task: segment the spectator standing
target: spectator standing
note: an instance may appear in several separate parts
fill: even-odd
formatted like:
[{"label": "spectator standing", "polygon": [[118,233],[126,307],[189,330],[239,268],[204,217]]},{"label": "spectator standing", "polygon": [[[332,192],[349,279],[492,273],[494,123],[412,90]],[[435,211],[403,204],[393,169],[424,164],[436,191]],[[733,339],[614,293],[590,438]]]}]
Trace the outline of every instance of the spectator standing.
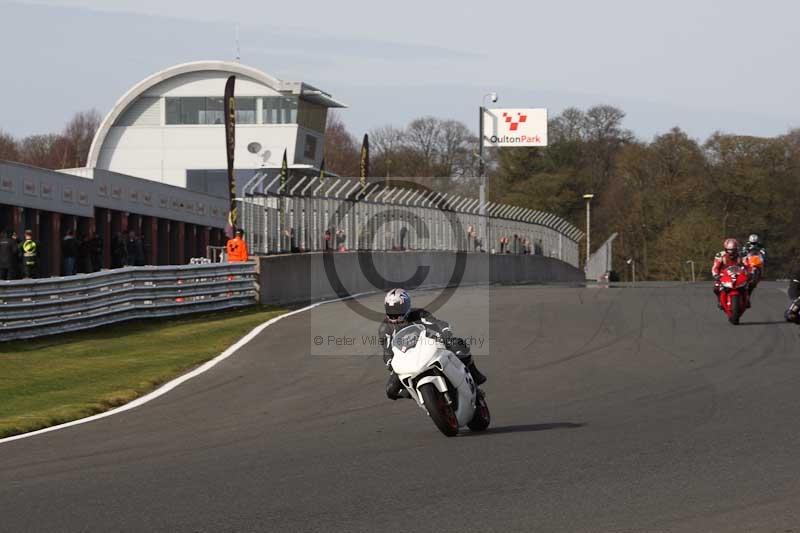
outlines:
[{"label": "spectator standing", "polygon": [[284,234],[287,238],[289,242],[289,249],[291,253],[298,253],[300,250],[297,244],[296,238],[295,231],[294,227],[291,227],[286,230],[284,230]]},{"label": "spectator standing", "polygon": [[76,262],[78,257],[79,245],[73,230],[69,229],[64,237],[62,241],[62,251],[63,261],[62,276],[71,276],[77,273]]},{"label": "spectator standing", "polygon": [[7,232],[4,229],[0,234],[0,280],[11,280],[16,278],[16,269],[19,259],[19,248],[16,240],[8,236]]},{"label": "spectator standing", "polygon": [[23,271],[21,247],[22,241],[18,235],[17,231],[11,231],[10,237],[15,244],[16,242],[16,263],[12,267],[12,279],[20,279],[22,271]]},{"label": "spectator standing", "polygon": [[344,230],[340,229],[336,231],[336,247],[339,252],[342,252],[346,251],[345,243],[346,241],[346,235]]},{"label": "spectator standing", "polygon": [[77,240],[79,243],[78,251],[77,272],[84,273],[89,273],[93,272],[91,256],[91,245],[88,237],[80,235]]},{"label": "spectator standing", "polygon": [[125,263],[126,266],[133,266],[136,264],[137,250],[137,244],[136,233],[133,231],[129,231],[127,239],[125,243],[126,257],[127,259]]},{"label": "spectator standing", "polygon": [[111,244],[112,268],[119,268],[124,266],[128,263],[126,245],[122,233],[117,233],[112,239]]},{"label": "spectator standing", "polygon": [[90,257],[92,268],[91,272],[96,272],[100,270],[103,264],[103,242],[101,237],[92,231],[89,240]]},{"label": "spectator standing", "polygon": [[226,250],[228,262],[244,262],[248,260],[248,250],[247,245],[243,238],[244,234],[243,230],[237,229],[235,233],[235,237],[227,241]]},{"label": "spectator standing", "polygon": [[324,235],[324,251],[329,253],[332,249],[332,236],[330,228],[325,230]]},{"label": "spectator standing", "polygon": [[33,238],[32,230],[26,228],[25,233],[25,239],[20,246],[20,248],[22,255],[23,277],[26,278],[35,278],[38,262],[38,243]]}]

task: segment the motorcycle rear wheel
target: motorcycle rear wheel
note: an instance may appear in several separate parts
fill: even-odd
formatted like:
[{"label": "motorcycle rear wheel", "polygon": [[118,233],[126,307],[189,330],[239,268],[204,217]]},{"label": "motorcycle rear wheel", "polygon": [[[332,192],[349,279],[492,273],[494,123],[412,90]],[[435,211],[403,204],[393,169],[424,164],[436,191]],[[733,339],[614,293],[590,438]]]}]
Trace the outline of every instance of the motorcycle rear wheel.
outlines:
[{"label": "motorcycle rear wheel", "polygon": [[478,392],[477,405],[473,418],[467,425],[471,431],[485,431],[488,427],[491,421],[491,417],[488,406],[485,400],[483,392],[479,390]]},{"label": "motorcycle rear wheel", "polygon": [[447,401],[442,393],[431,383],[427,383],[418,388],[422,397],[424,405],[435,425],[445,436],[451,437],[457,435],[459,427],[458,421],[452,407]]}]

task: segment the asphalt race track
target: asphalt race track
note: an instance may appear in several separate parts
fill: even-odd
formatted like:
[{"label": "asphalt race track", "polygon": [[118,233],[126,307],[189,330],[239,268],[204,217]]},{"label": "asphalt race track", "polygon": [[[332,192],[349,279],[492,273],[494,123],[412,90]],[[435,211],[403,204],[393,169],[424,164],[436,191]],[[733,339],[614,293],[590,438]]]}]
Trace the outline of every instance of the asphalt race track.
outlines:
[{"label": "asphalt race track", "polygon": [[[140,408],[87,424],[0,445],[0,531],[592,531],[800,531],[800,329],[781,320],[787,298],[780,285],[764,283],[755,295],[753,305],[736,328],[717,310],[707,285],[654,284],[620,288],[534,286],[458,289],[439,314],[452,322],[457,334],[475,337],[478,364],[490,379],[485,388],[493,419],[491,431],[446,439],[410,400],[391,402],[384,395],[386,371],[370,339],[377,327],[342,303],[329,304],[278,322],[219,366]],[[379,310],[380,297],[359,300]],[[426,292],[415,303],[434,297]]]}]

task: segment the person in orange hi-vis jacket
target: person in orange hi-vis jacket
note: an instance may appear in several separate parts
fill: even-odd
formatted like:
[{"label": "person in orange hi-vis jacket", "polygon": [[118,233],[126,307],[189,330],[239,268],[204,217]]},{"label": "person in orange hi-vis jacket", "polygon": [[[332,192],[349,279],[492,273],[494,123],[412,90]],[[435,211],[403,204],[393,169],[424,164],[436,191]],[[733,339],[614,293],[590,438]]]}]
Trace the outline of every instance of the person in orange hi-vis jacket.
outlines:
[{"label": "person in orange hi-vis jacket", "polygon": [[235,233],[235,237],[227,241],[226,248],[228,262],[243,262],[248,260],[248,249],[246,243],[243,238],[244,231],[238,228]]}]

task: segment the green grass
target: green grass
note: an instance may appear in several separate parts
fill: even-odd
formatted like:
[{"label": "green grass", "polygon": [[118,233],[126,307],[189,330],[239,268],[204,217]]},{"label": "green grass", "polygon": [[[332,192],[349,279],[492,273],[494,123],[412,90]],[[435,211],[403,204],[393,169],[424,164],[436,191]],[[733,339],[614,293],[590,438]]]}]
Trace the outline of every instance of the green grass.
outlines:
[{"label": "green grass", "polygon": [[150,320],[119,324],[84,332],[39,339],[0,344],[0,438],[27,432],[95,414],[123,404],[151,391],[161,384],[216,356],[260,323],[286,312],[280,309],[261,307],[243,309],[170,320]]}]

